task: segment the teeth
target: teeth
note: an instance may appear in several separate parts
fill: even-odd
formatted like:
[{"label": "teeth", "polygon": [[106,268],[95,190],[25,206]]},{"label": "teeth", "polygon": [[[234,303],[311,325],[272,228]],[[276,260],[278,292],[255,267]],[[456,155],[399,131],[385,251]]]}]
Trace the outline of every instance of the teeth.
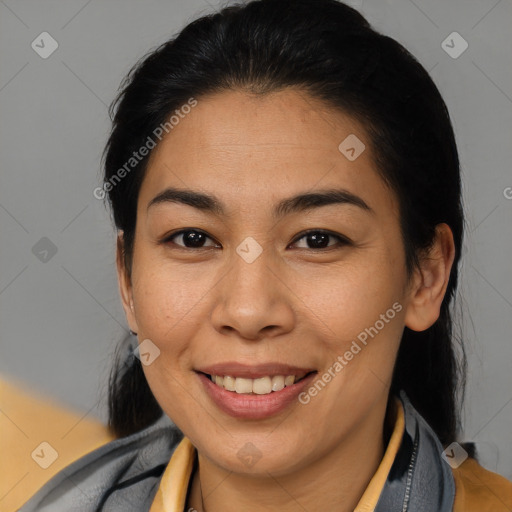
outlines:
[{"label": "teeth", "polygon": [[284,382],[285,386],[289,386],[293,384],[295,380],[295,376],[291,375],[293,376],[286,376]]},{"label": "teeth", "polygon": [[235,391],[236,388],[235,383],[235,381],[237,380],[230,376],[226,376],[224,377],[223,386],[224,388],[229,391]]},{"label": "teeth", "polygon": [[284,388],[285,386],[285,377],[281,376],[274,376],[272,379],[272,385],[271,383],[272,391],[278,391]]},{"label": "teeth", "polygon": [[[235,383],[235,389],[236,393],[242,394],[243,393],[251,393],[253,390],[253,381],[250,379],[240,378],[236,378]],[[218,385],[218,381],[216,380],[217,385]]]},{"label": "teeth", "polygon": [[256,394],[269,394],[272,390],[272,381],[270,377],[261,377],[263,378],[254,379],[252,382],[252,392]]},{"label": "teeth", "polygon": [[231,376],[215,376],[213,375],[209,377],[216,385],[229,391],[233,391],[240,394],[255,394],[262,395],[281,390],[286,386],[290,386],[305,375],[299,375],[297,379],[295,375],[282,376],[282,375],[272,377],[268,376],[254,379],[244,378],[235,378]]}]

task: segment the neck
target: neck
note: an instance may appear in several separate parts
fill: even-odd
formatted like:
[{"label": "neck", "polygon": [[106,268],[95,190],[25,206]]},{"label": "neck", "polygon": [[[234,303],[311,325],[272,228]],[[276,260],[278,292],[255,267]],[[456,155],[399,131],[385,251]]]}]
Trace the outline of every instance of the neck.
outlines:
[{"label": "neck", "polygon": [[[375,408],[363,424],[358,426],[340,443],[333,449],[289,474],[276,477],[269,473],[257,476],[230,472],[216,465],[202,455],[198,454],[198,470],[194,470],[186,510],[194,509],[198,512],[262,511],[294,512],[301,509],[308,510],[336,510],[340,512],[352,512],[357,505],[369,482],[375,473],[383,456],[387,442],[383,434],[386,409],[385,404],[381,411]],[[388,412],[393,417],[394,408],[390,408]]]}]

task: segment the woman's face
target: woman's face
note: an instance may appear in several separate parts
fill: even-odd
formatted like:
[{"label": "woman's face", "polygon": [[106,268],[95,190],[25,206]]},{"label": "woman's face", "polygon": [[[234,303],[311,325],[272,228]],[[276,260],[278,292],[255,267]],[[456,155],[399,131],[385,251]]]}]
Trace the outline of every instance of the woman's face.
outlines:
[{"label": "woman's face", "polygon": [[[360,123],[298,91],[290,89],[258,98],[236,90],[201,98],[153,151],[139,194],[131,282],[121,278],[121,288],[130,326],[138,334],[146,378],[160,406],[206,458],[223,468],[234,472],[285,474],[305,466],[324,456],[333,456],[352,441],[379,438],[394,364],[410,295],[396,197],[377,174],[370,142]],[[222,377],[222,387],[210,380],[206,373]]]}]

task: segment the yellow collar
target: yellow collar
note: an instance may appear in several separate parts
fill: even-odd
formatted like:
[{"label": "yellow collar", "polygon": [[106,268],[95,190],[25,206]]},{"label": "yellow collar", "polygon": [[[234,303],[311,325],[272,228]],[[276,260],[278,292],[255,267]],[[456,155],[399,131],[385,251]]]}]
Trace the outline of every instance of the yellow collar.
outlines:
[{"label": "yellow collar", "polygon": [[[175,450],[165,470],[149,512],[184,512],[186,504],[187,492],[196,454],[196,450],[188,438],[184,437]],[[376,472],[369,483],[354,512],[372,512],[375,508],[402,440],[405,425],[403,407],[400,401],[396,399],[397,407],[397,415],[393,431],[383,458]]]}]

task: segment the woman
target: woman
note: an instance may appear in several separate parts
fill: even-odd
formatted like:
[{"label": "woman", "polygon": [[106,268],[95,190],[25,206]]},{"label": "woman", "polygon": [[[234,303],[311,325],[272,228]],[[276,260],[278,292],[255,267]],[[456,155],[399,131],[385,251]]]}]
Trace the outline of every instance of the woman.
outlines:
[{"label": "woman", "polygon": [[249,510],[426,511],[511,510],[512,484],[478,465],[469,447],[457,444],[459,397],[463,384],[463,364],[455,356],[450,307],[456,288],[464,223],[457,149],[448,113],[439,92],[422,66],[397,42],[374,31],[358,12],[333,0],[258,0],[193,21],[175,38],[151,53],[130,72],[113,107],[113,128],[105,152],[105,183],[94,194],[108,197],[118,231],[117,262],[120,292],[129,326],[140,344],[121,351],[111,382],[110,427],[119,438],[75,462],[54,478],[20,510],[115,510],[188,511]]}]

